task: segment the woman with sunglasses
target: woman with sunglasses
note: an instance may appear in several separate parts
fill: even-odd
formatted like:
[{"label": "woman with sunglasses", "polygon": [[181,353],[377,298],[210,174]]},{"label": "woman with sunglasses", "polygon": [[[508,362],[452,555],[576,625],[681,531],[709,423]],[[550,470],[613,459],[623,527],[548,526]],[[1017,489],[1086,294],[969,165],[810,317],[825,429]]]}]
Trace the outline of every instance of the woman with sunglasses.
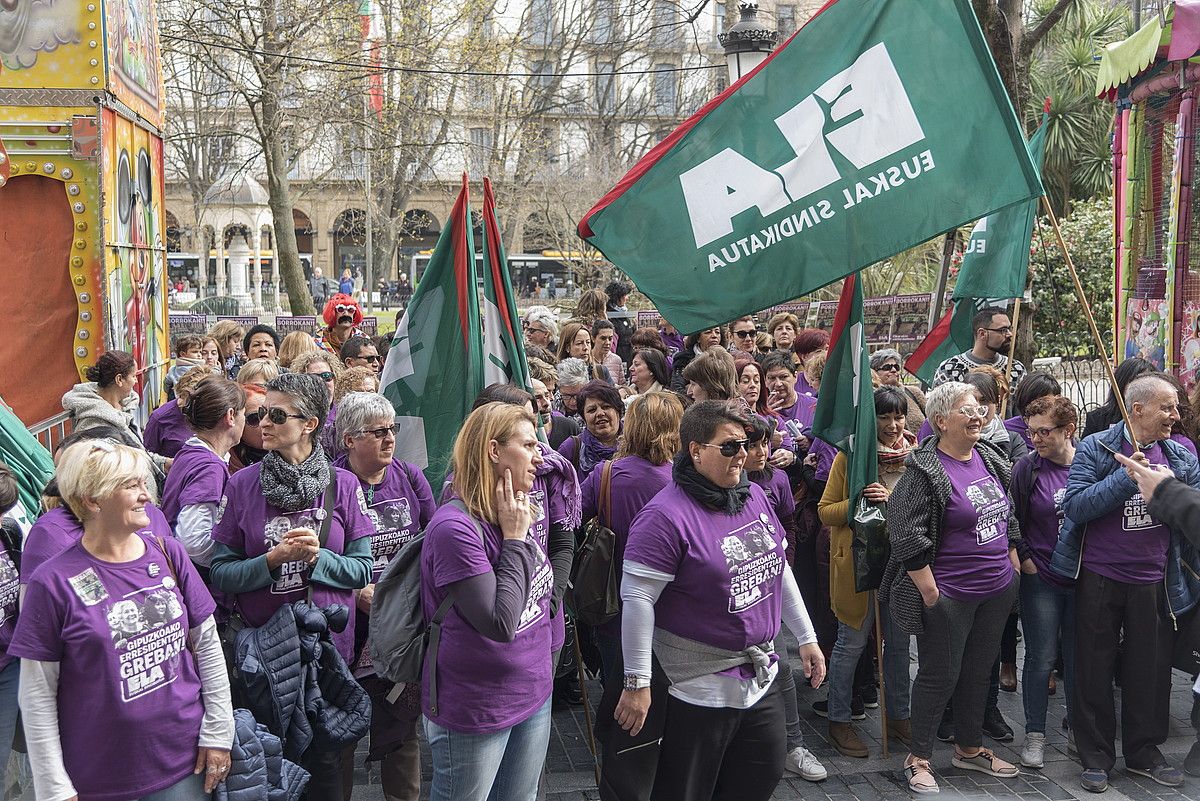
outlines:
[{"label": "woman with sunglasses", "polygon": [[243,468],[259,462],[265,457],[266,451],[262,446],[262,438],[259,426],[259,417],[258,410],[265,405],[265,385],[259,384],[237,382],[247,395],[245,421],[241,440],[232,447],[229,453],[229,469],[232,474]]},{"label": "woman with sunglasses", "polygon": [[951,381],[938,386],[928,396],[927,411],[934,433],[909,454],[905,470],[888,499],[888,530],[891,552],[881,584],[881,601],[890,606],[895,625],[903,632],[917,636],[920,668],[912,690],[911,716],[912,742],[903,766],[911,791],[930,794],[940,791],[930,764],[936,731],[946,706],[952,698],[955,742],[953,766],[1002,778],[1016,777],[1018,769],[982,746],[983,726],[992,674],[1004,628],[1019,591],[1017,544],[1021,534],[1008,494],[1010,462],[994,448],[980,444],[987,408],[979,402],[974,386]]},{"label": "woman with sunglasses", "polygon": [[[369,762],[379,761],[385,797],[399,801],[417,801],[420,791],[420,766],[416,722],[420,715],[419,688],[415,685],[393,705],[386,700],[394,685],[376,676],[367,645],[368,620],[375,583],[400,549],[426,527],[437,508],[430,485],[419,468],[396,458],[395,410],[387,399],[375,393],[349,393],[341,403],[335,431],[344,453],[333,462],[336,467],[350,471],[358,478],[375,530],[371,537],[372,569],[371,583],[356,593],[355,660],[351,665],[355,675],[372,699]],[[345,766],[351,765],[354,757],[352,746],[343,757]]]},{"label": "woman with sunglasses", "polygon": [[745,477],[750,414],[729,401],[702,401],[687,409],[681,421],[681,450],[673,462],[672,480],[634,519],[625,550],[621,590],[624,688],[613,717],[634,737],[642,730],[649,709],[652,652],[671,682],[652,798],[697,801],[724,798],[767,801],[780,781],[786,761],[785,710],[775,645],[783,620],[798,638],[804,674],[818,687],[824,675],[824,662],[798,589],[785,561],[786,534],[765,492]]},{"label": "woman with sunglasses", "polygon": [[[349,623],[344,630],[332,634],[332,642],[348,664],[353,658],[355,591],[369,584],[373,565],[370,538],[375,528],[366,513],[366,499],[357,479],[351,472],[331,466],[316,440],[330,403],[325,383],[315,376],[287,373],[268,383],[264,406],[258,410],[260,430],[266,455],[261,462],[234,473],[227,486],[212,537],[215,542],[211,566],[211,581],[216,588],[231,595],[232,610],[251,626],[263,626],[280,606],[305,599],[311,589],[313,606],[340,604],[349,609]],[[312,777],[307,796],[314,801],[341,801],[343,785],[340,753],[308,750],[301,761]],[[323,543],[318,532],[328,526],[328,537]],[[327,487],[332,489],[331,504],[326,501]]]},{"label": "woman with sunglasses", "polygon": [[230,475],[228,465],[229,451],[241,440],[245,422],[246,391],[222,376],[214,376],[205,380],[190,394],[183,410],[186,421],[194,433],[179,452],[164,489],[162,508],[169,523],[203,577],[207,580],[214,544],[211,536]]},{"label": "woman with sunglasses", "polygon": [[903,385],[902,355],[893,348],[884,348],[871,353],[870,366],[879,379],[879,385],[893,387],[902,392],[906,400],[906,429],[914,434],[919,431],[926,418],[924,413],[926,401],[924,393],[918,388]]},{"label": "woman with sunglasses", "polygon": [[[1023,536],[1017,548],[1021,566],[1021,615],[1025,641],[1025,658],[1023,670],[1023,702],[1027,729],[1020,759],[1023,767],[1043,768],[1049,683],[1061,641],[1068,723],[1071,719],[1074,661],[1075,617],[1074,582],[1059,575],[1049,567],[1064,516],[1062,504],[1076,448],[1074,437],[1078,426],[1078,410],[1068,399],[1056,395],[1035,399],[1025,406],[1026,431],[1035,450],[1018,461],[1013,469],[1011,494]],[[1034,373],[1024,378],[1017,394],[1039,374]]]}]

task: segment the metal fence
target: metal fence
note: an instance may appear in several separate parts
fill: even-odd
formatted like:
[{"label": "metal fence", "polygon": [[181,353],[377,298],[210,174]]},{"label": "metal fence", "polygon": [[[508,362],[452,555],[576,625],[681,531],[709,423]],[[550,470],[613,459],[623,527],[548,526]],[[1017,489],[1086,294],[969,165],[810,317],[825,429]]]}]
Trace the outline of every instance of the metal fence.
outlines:
[{"label": "metal fence", "polygon": [[48,452],[53,453],[56,446],[70,433],[72,426],[67,412],[64,411],[47,419],[29,426],[28,430]]},{"label": "metal fence", "polygon": [[1062,387],[1062,394],[1071,400],[1079,408],[1082,415],[1102,405],[1108,397],[1109,391],[1108,374],[1101,359],[1076,360],[1053,357],[1036,359],[1031,370],[1048,373],[1057,379]]}]

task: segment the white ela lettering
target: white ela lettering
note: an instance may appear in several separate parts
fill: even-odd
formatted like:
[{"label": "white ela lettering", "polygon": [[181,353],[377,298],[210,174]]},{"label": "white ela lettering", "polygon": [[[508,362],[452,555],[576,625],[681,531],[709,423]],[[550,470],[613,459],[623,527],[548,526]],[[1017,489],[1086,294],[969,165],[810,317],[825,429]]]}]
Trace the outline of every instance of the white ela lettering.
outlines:
[{"label": "white ela lettering", "polygon": [[[837,181],[840,176],[830,151],[831,147],[858,169],[875,163],[926,138],[885,45],[881,42],[864,52],[851,66],[834,76],[812,94],[774,120],[796,157],[771,172],[728,147],[679,176],[697,248],[733,233],[733,217],[755,207],[764,218]],[[895,167],[880,174],[881,185],[866,198],[902,183],[901,169]]]}]

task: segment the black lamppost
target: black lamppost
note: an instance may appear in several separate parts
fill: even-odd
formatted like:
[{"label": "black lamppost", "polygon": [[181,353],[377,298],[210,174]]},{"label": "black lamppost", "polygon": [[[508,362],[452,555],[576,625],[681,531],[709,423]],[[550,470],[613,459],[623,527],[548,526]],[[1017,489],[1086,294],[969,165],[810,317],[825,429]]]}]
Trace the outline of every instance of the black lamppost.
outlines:
[{"label": "black lamppost", "polygon": [[757,18],[759,8],[757,0],[743,0],[739,2],[740,20],[727,31],[718,34],[718,39],[723,47],[727,62],[730,85],[750,72],[765,60],[773,50],[778,40],[778,32],[769,28]]}]

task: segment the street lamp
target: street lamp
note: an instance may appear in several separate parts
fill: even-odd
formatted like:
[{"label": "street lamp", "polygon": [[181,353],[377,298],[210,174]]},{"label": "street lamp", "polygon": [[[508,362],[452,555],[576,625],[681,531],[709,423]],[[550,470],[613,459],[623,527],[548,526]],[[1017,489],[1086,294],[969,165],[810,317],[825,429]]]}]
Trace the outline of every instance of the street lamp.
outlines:
[{"label": "street lamp", "polygon": [[718,33],[718,39],[723,47],[727,62],[729,79],[731,85],[762,63],[773,50],[778,39],[778,32],[770,29],[757,18],[759,8],[757,0],[739,0],[740,20],[726,32]]}]

